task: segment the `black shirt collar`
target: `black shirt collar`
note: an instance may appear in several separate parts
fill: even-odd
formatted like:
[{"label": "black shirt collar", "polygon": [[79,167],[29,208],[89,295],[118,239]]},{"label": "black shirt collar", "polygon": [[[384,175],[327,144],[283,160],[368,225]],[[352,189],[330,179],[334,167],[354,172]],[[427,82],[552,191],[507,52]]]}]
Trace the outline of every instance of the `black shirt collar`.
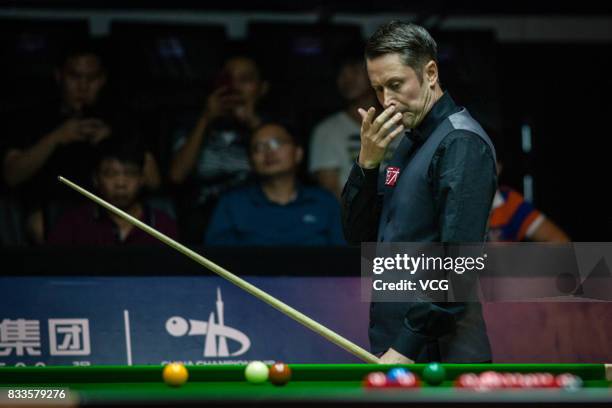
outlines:
[{"label": "black shirt collar", "polygon": [[434,104],[421,123],[415,128],[407,132],[408,137],[415,142],[422,143],[430,136],[440,123],[452,114],[457,112],[460,108],[456,104],[448,92],[444,92],[442,96]]}]

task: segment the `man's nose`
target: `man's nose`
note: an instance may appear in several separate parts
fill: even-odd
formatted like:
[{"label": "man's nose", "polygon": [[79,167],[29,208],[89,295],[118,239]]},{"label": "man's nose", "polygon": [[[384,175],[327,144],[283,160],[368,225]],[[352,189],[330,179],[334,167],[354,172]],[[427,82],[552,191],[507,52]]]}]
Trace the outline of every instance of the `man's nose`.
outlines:
[{"label": "man's nose", "polygon": [[127,183],[127,178],[125,175],[121,174],[117,176],[115,180],[115,186],[118,187],[124,187]]},{"label": "man's nose", "polygon": [[86,79],[80,79],[77,84],[78,84],[78,87],[79,91],[84,92],[88,90],[90,86],[91,81],[90,81]]},{"label": "man's nose", "polygon": [[385,109],[389,108],[391,105],[395,105],[395,101],[394,101],[392,96],[390,92],[386,90],[384,90],[383,93],[383,100],[382,104]]}]

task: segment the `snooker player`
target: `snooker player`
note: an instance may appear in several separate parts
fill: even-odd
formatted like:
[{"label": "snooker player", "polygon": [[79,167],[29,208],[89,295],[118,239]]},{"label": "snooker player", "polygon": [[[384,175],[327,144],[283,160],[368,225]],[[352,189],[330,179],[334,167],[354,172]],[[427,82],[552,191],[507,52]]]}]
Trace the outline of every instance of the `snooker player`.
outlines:
[{"label": "snooker player", "polygon": [[[413,24],[394,21],[381,26],[366,43],[365,55],[369,79],[384,110],[380,114],[372,107],[358,110],[362,118],[360,153],[342,193],[344,233],[347,241],[467,243],[484,242],[489,213],[496,188],[495,150],[487,134],[465,109],[456,105],[449,93],[442,90],[439,79],[436,42],[424,28]],[[404,363],[436,361],[458,363],[490,362],[491,352],[480,303],[388,302],[371,302],[369,333],[372,351],[381,358],[381,363]],[[379,181],[379,168],[387,147],[396,138],[402,138],[385,172],[387,176]]]}]

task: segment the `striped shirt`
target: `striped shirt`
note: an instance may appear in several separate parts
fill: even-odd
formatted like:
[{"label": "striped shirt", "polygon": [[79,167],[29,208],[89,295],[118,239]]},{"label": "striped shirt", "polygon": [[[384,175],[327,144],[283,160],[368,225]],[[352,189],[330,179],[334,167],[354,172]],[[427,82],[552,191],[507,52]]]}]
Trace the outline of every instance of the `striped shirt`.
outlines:
[{"label": "striped shirt", "polygon": [[540,225],[541,225],[545,218],[531,203],[527,202],[521,194],[507,187],[500,187],[494,198],[492,211],[490,216],[489,237],[489,241],[522,241],[530,238]]}]

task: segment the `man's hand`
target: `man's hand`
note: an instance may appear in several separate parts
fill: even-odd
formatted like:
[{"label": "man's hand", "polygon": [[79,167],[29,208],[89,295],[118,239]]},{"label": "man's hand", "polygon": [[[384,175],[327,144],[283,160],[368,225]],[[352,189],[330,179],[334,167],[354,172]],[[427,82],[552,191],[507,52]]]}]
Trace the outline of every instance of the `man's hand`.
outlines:
[{"label": "man's hand", "polygon": [[53,133],[53,140],[58,144],[69,144],[74,142],[86,140],[86,136],[82,133],[81,128],[81,120],[73,118],[74,119],[69,119],[62,123]]},{"label": "man's hand", "polygon": [[207,120],[211,121],[221,116],[226,116],[233,113],[234,109],[242,102],[242,98],[237,92],[233,91],[227,86],[224,86],[217,89],[210,94],[207,100],[207,104],[203,115]]},{"label": "man's hand", "polygon": [[363,168],[371,169],[377,167],[382,161],[384,157],[386,149],[393,139],[405,129],[403,125],[396,126],[402,117],[402,113],[395,113],[395,106],[392,105],[381,113],[375,120],[374,116],[376,112],[375,108],[371,107],[366,111],[361,108],[357,109],[362,118],[361,131],[361,145],[359,157],[359,165]]},{"label": "man's hand", "polygon": [[103,121],[99,119],[90,118],[92,119],[82,119],[80,122],[80,132],[89,140],[91,144],[96,145],[101,141],[109,137],[111,133],[111,128]]},{"label": "man's hand", "polygon": [[392,348],[389,348],[387,352],[380,357],[379,362],[381,364],[414,364],[414,361],[403,355],[398,352]]},{"label": "man's hand", "polygon": [[234,111],[234,115],[237,119],[243,123],[251,129],[255,129],[261,124],[261,120],[255,111],[255,105],[254,101],[251,101],[247,103],[242,103],[235,107]]}]

